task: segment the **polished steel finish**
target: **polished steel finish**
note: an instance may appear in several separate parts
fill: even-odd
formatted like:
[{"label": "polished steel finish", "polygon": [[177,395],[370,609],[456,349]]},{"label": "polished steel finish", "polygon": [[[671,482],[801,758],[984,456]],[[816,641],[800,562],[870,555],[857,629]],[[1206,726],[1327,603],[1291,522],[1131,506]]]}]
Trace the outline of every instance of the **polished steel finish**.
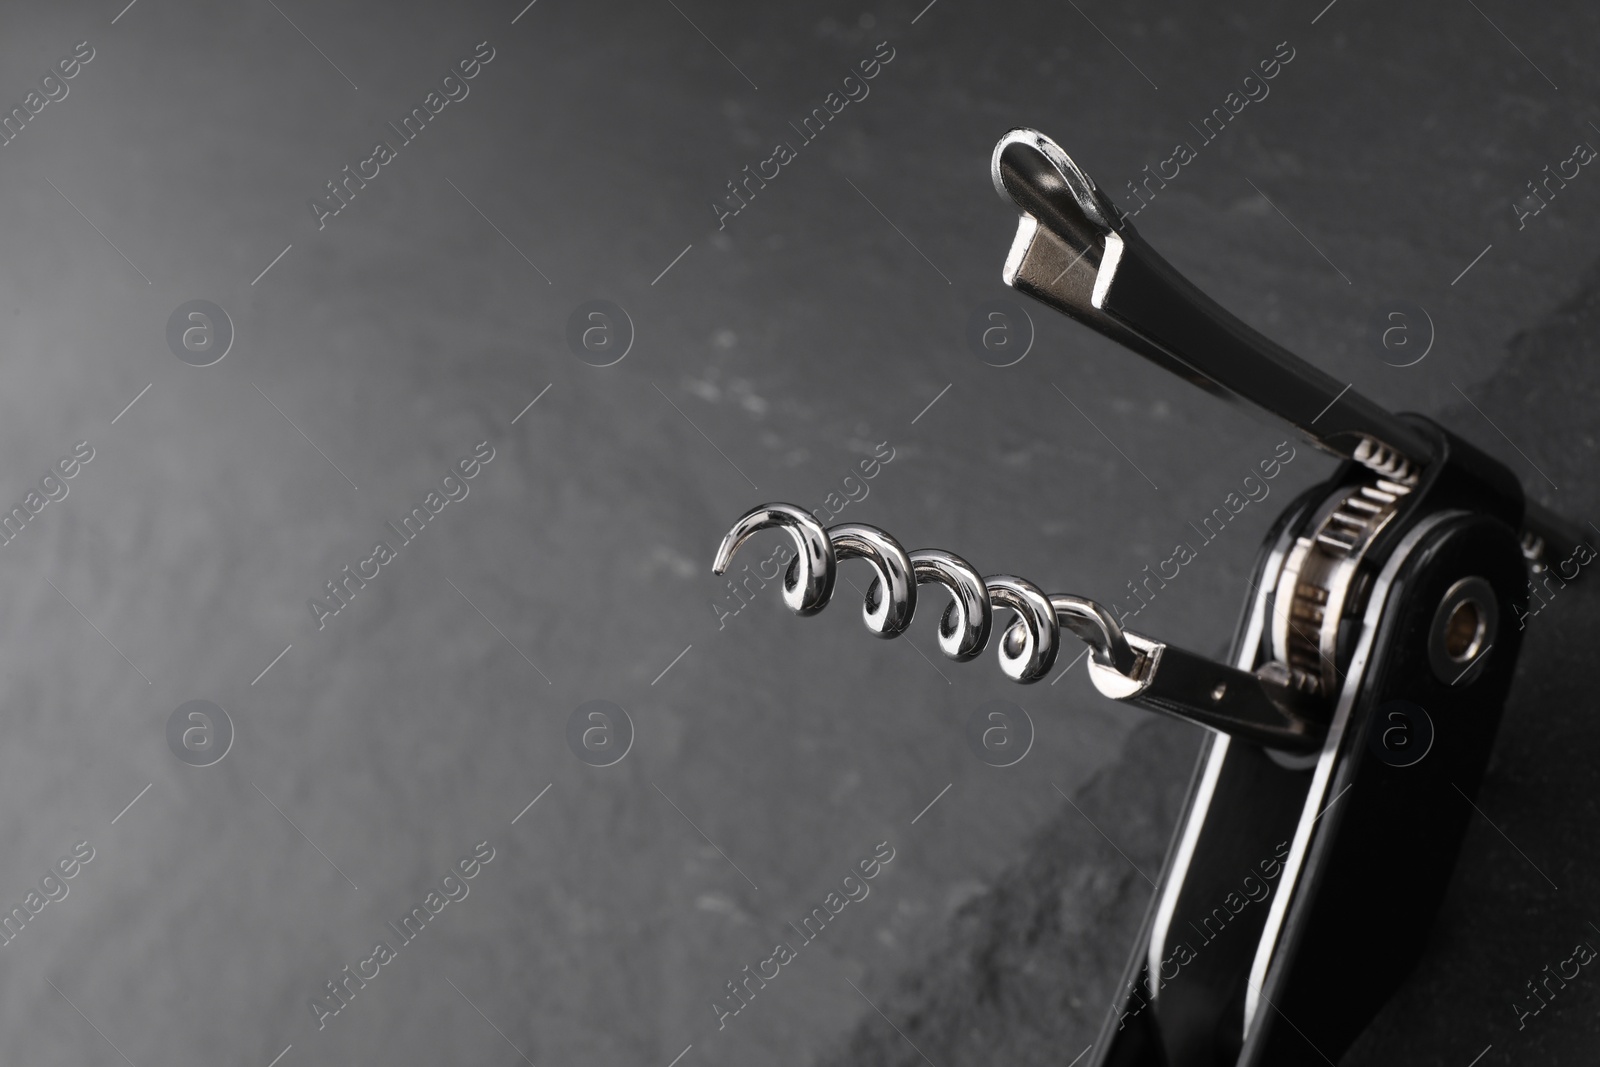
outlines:
[{"label": "polished steel finish", "polygon": [[983,578],[991,604],[1009,608],[1019,615],[1019,623],[1008,629],[997,649],[1003,673],[1016,682],[1027,683],[1037,681],[1048,673],[1054,663],[1060,647],[1060,631],[1048,596],[1032,583],[1012,575],[998,574]]},{"label": "polished steel finish", "polygon": [[1139,667],[1138,653],[1133,649],[1120,625],[1106,607],[1088,599],[1070,595],[1056,594],[1048,597],[1057,622],[1089,645],[1093,660],[1121,674],[1131,676]]},{"label": "polished steel finish", "polygon": [[1276,602],[1280,607],[1268,629],[1273,657],[1286,665],[1295,688],[1332,697],[1343,683],[1337,661],[1340,623],[1360,606],[1351,601],[1366,553],[1377,535],[1393,521],[1410,487],[1379,477],[1373,484],[1341,485],[1315,513],[1285,561],[1276,581]]},{"label": "polished steel finish", "polygon": [[1248,672],[1220,664],[1208,658],[1129,632],[1126,638],[1140,653],[1142,664],[1139,676],[1133,680],[1093,660],[1089,665],[1090,678],[1103,695],[1154,711],[1162,712],[1259,745],[1291,751],[1319,751],[1326,730],[1315,718],[1297,709],[1298,696],[1270,671]]},{"label": "polished steel finish", "polygon": [[798,615],[812,615],[823,609],[831,598],[834,586],[836,568],[833,548],[826,533],[810,513],[786,503],[772,503],[750,509],[725,536],[718,548],[712,570],[718,576],[725,572],[736,552],[749,537],[761,530],[780,527],[788,534],[798,555],[786,572],[782,588],[785,604]]},{"label": "polished steel finish", "polygon": [[[866,560],[874,569],[876,576],[867,593],[863,609],[865,625],[877,636],[887,639],[899,636],[909,625],[915,610],[917,591],[912,562],[903,548],[893,539],[875,527],[853,524],[839,524],[826,531],[838,560],[857,558]],[[886,586],[889,594],[881,593]]]},{"label": "polished steel finish", "polygon": [[[741,517],[720,544],[712,570],[721,575],[744,540],[764,528],[782,528],[804,551],[789,567],[784,588],[785,603],[798,614],[809,615],[821,610],[831,598],[838,559],[864,558],[877,572],[867,592],[864,611],[867,627],[879,636],[892,638],[903,632],[915,610],[917,584],[942,584],[954,598],[940,620],[940,649],[953,660],[970,659],[984,648],[992,631],[993,607],[1007,608],[1018,614],[1018,627],[999,644],[1001,669],[1016,682],[1034,682],[1048,672],[1059,652],[1059,628],[1048,597],[1033,584],[1011,575],[982,576],[958,556],[933,549],[907,554],[895,539],[876,527],[845,523],[826,529],[802,508],[775,502],[757,507]],[[790,591],[821,588],[825,574],[826,592],[810,599]]]},{"label": "polished steel finish", "polygon": [[1481,671],[1498,635],[1499,604],[1493,588],[1484,578],[1473,576],[1459,579],[1447,590],[1435,612],[1428,636],[1428,655],[1430,667],[1440,681],[1453,686],[1470,684]]},{"label": "polished steel finish", "polygon": [[[947,657],[958,662],[972,660],[987,646],[993,626],[987,587],[978,572],[962,558],[942,549],[918,550],[909,554],[918,584],[938,583],[951,593],[952,599],[941,618],[938,634],[939,649]],[[874,590],[869,588],[869,598]]]},{"label": "polished steel finish", "polygon": [[[837,560],[865,559],[876,571],[864,605],[866,626],[879,637],[894,638],[906,630],[916,609],[918,584],[938,584],[951,592],[952,600],[940,619],[939,642],[942,653],[955,660],[972,659],[989,641],[994,607],[1012,610],[1018,617],[1003,632],[997,648],[1002,670],[1015,681],[1029,684],[1046,676],[1058,658],[1063,627],[1090,646],[1089,672],[1096,689],[1109,698],[1173,715],[1251,743],[1287,751],[1319,750],[1325,729],[1308,710],[1307,696],[1288,683],[1289,672],[1278,663],[1254,672],[1233,668],[1123,629],[1107,608],[1086,598],[1062,594],[1048,596],[1027,580],[1002,574],[983,577],[960,557],[936,549],[906,553],[889,533],[865,524],[842,524],[825,529],[805,511],[787,504],[766,504],[741,517],[718,550],[715,568],[721,574],[742,542],[760,529],[781,528],[808,551],[790,566],[784,599],[798,614],[812,614],[826,606],[828,596],[808,600],[789,591],[814,587],[817,575],[827,573],[830,593]],[[810,546],[825,547],[826,559],[817,559]]]}]

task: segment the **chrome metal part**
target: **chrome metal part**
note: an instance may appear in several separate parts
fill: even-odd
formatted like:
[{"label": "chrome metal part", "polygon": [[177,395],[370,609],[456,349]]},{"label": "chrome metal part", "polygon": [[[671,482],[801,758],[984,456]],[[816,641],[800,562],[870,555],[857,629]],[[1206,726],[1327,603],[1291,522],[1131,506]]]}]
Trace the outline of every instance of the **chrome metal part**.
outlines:
[{"label": "chrome metal part", "polygon": [[[940,618],[940,651],[953,660],[968,660],[982,650],[992,632],[994,607],[1009,609],[1018,616],[997,642],[1001,667],[1010,679],[1025,683],[1041,680],[1056,662],[1063,628],[1090,647],[1089,674],[1103,696],[1169,714],[1263,747],[1296,752],[1319,750],[1324,732],[1309,698],[1316,694],[1290,683],[1293,674],[1277,663],[1254,672],[1232,668],[1122,628],[1108,608],[1086,598],[1060,594],[1048,596],[1032,583],[1009,574],[982,576],[960,557],[936,549],[906,553],[896,540],[877,527],[847,523],[825,529],[808,513],[789,504],[771,503],[752,510],[736,523],[718,550],[713,570],[723,574],[742,541],[765,527],[783,529],[805,551],[789,568],[784,598],[798,614],[813,614],[828,604],[836,562],[860,557],[877,573],[865,596],[864,615],[869,630],[883,638],[898,637],[912,622],[919,584],[938,584],[951,591],[953,599]],[[789,589],[815,589],[825,572],[830,592],[818,598],[790,597]],[[824,560],[811,549],[826,545]]]},{"label": "chrome metal part", "polygon": [[1276,612],[1269,630],[1273,657],[1286,665],[1297,687],[1332,698],[1342,683],[1338,645],[1341,622],[1361,608],[1354,590],[1364,556],[1378,533],[1394,519],[1403,498],[1411,491],[1409,486],[1379,478],[1375,483],[1340,487],[1311,520],[1307,534],[1300,537],[1285,561],[1277,580]]},{"label": "chrome metal part", "polygon": [[937,583],[945,587],[953,598],[941,617],[938,639],[941,652],[948,658],[960,662],[975,658],[988,644],[992,627],[987,587],[974,569],[962,558],[946,551],[931,549],[909,553],[917,584]]},{"label": "chrome metal part", "polygon": [[916,605],[916,582],[911,559],[895,540],[874,527],[855,524],[839,524],[827,532],[837,560],[863,558],[873,567],[876,576],[866,597],[863,610],[865,624],[872,633],[886,639],[898,636],[910,624]]},{"label": "chrome metal part", "polygon": [[1470,576],[1459,580],[1448,589],[1436,609],[1428,637],[1428,655],[1430,667],[1439,680],[1451,686],[1469,684],[1481,671],[1498,635],[1499,603],[1492,586],[1482,577]]},{"label": "chrome metal part", "polygon": [[794,544],[797,556],[786,572],[782,588],[785,604],[798,615],[809,615],[820,611],[831,600],[835,579],[835,553],[826,533],[808,512],[788,504],[775,503],[755,508],[746,513],[725,536],[719,546],[713,567],[714,573],[721,575],[744,542],[757,531],[773,528],[783,529]]}]

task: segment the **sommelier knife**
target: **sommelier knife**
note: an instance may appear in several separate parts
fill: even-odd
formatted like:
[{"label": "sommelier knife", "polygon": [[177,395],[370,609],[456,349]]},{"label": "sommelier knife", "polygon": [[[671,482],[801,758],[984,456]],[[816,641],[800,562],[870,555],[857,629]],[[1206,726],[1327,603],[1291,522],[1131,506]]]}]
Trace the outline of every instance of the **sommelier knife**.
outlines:
[{"label": "sommelier knife", "polygon": [[[1049,671],[1064,629],[1090,645],[1089,674],[1103,696],[1192,721],[1211,731],[1151,905],[1092,1054],[1098,1067],[1263,1067],[1337,1061],[1415,963],[1444,894],[1511,684],[1522,635],[1513,605],[1534,575],[1584,541],[1567,522],[1525,499],[1519,480],[1499,462],[1425,417],[1391,413],[1242,323],[1164,261],[1058,145],[1035,130],[1015,129],[1000,140],[990,163],[995,188],[1020,214],[1002,279],[1206,390],[1290,427],[1316,447],[1345,461],[1328,481],[1304,493],[1276,520],[1245,587],[1243,615],[1225,664],[1121,628],[1110,610],[1078,596],[1052,595],[1011,574],[982,575],[962,558],[935,548],[908,552],[883,530],[857,523],[824,528],[805,510],[775,502],[748,511],[722,541],[713,568],[721,574],[745,540],[768,527],[785,530],[798,552],[784,579],[785,601],[799,614],[814,614],[830,602],[838,562],[862,558],[875,573],[863,610],[870,631],[891,639],[911,625],[921,585],[937,585],[951,595],[939,625],[940,648],[951,659],[972,659],[996,633],[1001,666],[1015,681],[1033,682]],[[1240,872],[1281,867],[1262,906],[1232,908]],[[1190,942],[1221,923],[1232,932],[1197,951]],[[996,607],[1017,617],[993,631]]]}]

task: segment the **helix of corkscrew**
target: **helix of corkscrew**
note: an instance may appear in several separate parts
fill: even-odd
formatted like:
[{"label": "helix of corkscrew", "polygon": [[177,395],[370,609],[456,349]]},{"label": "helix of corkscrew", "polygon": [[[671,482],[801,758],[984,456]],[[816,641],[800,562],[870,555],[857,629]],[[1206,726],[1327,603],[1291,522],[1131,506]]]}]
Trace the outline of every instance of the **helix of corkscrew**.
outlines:
[{"label": "helix of corkscrew", "polygon": [[909,628],[918,603],[918,586],[940,585],[952,596],[940,619],[938,647],[950,660],[967,661],[979,655],[990,642],[996,606],[1017,614],[998,642],[998,656],[1005,675],[1023,684],[1037,681],[1050,671],[1059,653],[1063,627],[1087,643],[1094,661],[1130,679],[1137,673],[1140,658],[1115,618],[1104,606],[1074,595],[1048,595],[1032,583],[1007,573],[984,576],[958,555],[935,548],[908,552],[891,535],[876,527],[848,522],[824,528],[809,512],[788,503],[768,503],[752,509],[737,521],[718,547],[713,570],[721,576],[742,544],[759,530],[782,529],[797,549],[782,581],[782,596],[789,609],[802,616],[819,613],[832,599],[838,561],[864,559],[876,574],[865,595],[863,614],[867,629],[880,638],[897,638]]}]

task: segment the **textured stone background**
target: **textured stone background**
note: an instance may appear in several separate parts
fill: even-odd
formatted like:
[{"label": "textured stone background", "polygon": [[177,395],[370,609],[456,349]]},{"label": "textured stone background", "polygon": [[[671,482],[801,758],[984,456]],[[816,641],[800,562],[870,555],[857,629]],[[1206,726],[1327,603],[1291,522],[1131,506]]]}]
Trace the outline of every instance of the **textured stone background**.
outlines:
[{"label": "textured stone background", "polygon": [[[1514,465],[1533,492],[1575,516],[1595,515],[1591,181],[1587,172],[1519,233],[1510,204],[1527,183],[1594,133],[1593,8],[1371,4],[1246,5],[967,3],[762,8],[707,0],[601,5],[490,3],[11,4],[0,16],[0,101],[18,102],[50,64],[87,38],[97,56],[1,155],[1,500],[17,500],[78,439],[97,457],[16,541],[1,548],[0,900],[16,902],[76,840],[97,857],[0,955],[0,1060],[32,1064],[560,1063],[728,1064],[921,1063],[908,1037],[936,1064],[1068,1062],[1090,1041],[1149,888],[1060,795],[1068,794],[1146,871],[1158,864],[1198,737],[1097,701],[1077,674],[1025,691],[993,666],[939,661],[926,622],[898,643],[863,634],[851,595],[815,620],[792,619],[769,594],[718,630],[709,557],[731,519],[763,499],[817,505],[880,440],[896,455],[847,516],[1060,590],[1113,600],[1283,438],[1081,329],[1039,311],[1029,358],[1002,370],[974,359],[963,334],[978,303],[1008,295],[997,278],[1015,219],[988,186],[989,148],[1010,125],[1053,134],[1115,197],[1286,39],[1297,58],[1137,220],[1174,263],[1257,326],[1389,406],[1434,414]],[[1585,1062],[1597,998],[1592,978],[1517,1033],[1509,1001],[1593,919],[1592,594],[1574,589],[1541,616],[1481,806],[1560,889],[1552,890],[1490,826],[1477,823],[1431,959],[1350,1061],[1432,1063]],[[1142,630],[1206,652],[1220,650],[1272,507],[1251,508],[1138,618]],[[482,439],[498,456],[402,557],[319,633],[305,602]],[[498,854],[456,903],[320,1033],[306,1001],[482,840]],[[320,232],[305,203],[483,39],[497,51],[472,88]],[[897,855],[872,889],[720,1033],[709,1001],[883,840]],[[719,234],[708,201],[886,39],[896,57],[830,128]],[[963,740],[967,718],[991,698],[1020,702],[1038,728],[1027,759],[1002,771],[979,762]],[[565,347],[568,314],[597,296],[627,307],[639,339],[622,364],[594,369]],[[195,297],[226,307],[239,336],[223,362],[197,370],[167,351],[167,315]],[[626,706],[638,739],[616,767],[586,767],[564,743],[568,715],[590,698]],[[167,750],[167,716],[191,698],[222,704],[238,733],[224,761],[196,770]],[[1380,361],[1382,316],[1405,300],[1425,306],[1438,332],[1428,359],[1402,370]],[[1273,488],[1280,502],[1332,469],[1305,448]]]}]

